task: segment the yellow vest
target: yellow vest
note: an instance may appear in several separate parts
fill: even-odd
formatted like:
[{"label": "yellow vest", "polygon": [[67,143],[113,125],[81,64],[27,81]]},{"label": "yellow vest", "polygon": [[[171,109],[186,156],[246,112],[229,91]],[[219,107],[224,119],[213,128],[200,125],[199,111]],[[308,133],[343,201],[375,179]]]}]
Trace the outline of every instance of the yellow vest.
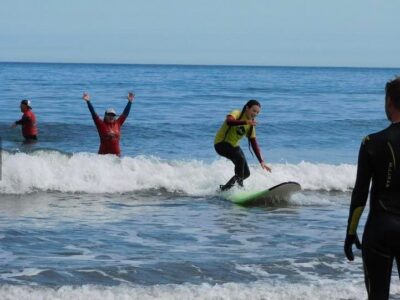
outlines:
[{"label": "yellow vest", "polygon": [[[250,132],[251,125],[228,126],[226,120],[225,120],[215,136],[214,143],[215,144],[222,142],[227,142],[234,147],[239,146],[240,141],[244,136],[248,136],[249,130]],[[241,111],[239,110],[235,110],[228,114],[232,116],[237,120],[240,117]],[[256,138],[256,133],[254,125],[253,128],[251,138]],[[240,120],[249,120],[244,113]]]}]

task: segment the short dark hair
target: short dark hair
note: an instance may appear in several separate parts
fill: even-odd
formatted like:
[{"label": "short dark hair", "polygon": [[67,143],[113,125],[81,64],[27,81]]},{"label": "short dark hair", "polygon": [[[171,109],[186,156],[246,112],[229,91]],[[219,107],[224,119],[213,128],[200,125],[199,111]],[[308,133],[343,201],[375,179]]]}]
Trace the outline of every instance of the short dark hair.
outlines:
[{"label": "short dark hair", "polygon": [[389,96],[392,101],[394,106],[399,110],[400,110],[400,76],[397,76],[396,78],[392,80],[387,82],[385,88],[385,94],[386,100]]}]

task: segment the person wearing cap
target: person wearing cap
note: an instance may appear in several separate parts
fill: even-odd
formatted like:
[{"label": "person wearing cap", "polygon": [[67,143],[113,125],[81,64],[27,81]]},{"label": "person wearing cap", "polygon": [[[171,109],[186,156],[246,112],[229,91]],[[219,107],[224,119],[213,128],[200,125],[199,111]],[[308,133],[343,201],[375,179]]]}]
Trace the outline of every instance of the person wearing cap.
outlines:
[{"label": "person wearing cap", "polygon": [[120,129],[122,125],[128,116],[131,108],[131,105],[134,100],[134,93],[129,93],[127,97],[128,102],[122,114],[117,118],[115,110],[112,108],[106,109],[103,120],[97,115],[90,101],[90,96],[88,93],[84,93],[82,98],[87,104],[99,134],[100,140],[100,146],[97,154],[114,154],[120,156],[121,152],[120,147],[120,135],[121,137]]},{"label": "person wearing cap", "polygon": [[36,121],[36,117],[32,110],[31,104],[31,100],[25,99],[21,101],[20,106],[21,111],[23,114],[21,119],[13,123],[11,127],[13,128],[17,126],[17,125],[21,125],[22,127],[22,134],[25,138],[25,142],[33,142],[37,140],[37,136],[38,132]]}]

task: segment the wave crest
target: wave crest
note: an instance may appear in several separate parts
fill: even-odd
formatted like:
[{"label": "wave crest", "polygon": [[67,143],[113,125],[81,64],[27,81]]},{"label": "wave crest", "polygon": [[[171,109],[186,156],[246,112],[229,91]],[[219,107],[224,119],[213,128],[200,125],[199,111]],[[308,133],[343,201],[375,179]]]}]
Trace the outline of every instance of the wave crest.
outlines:
[{"label": "wave crest", "polygon": [[[87,153],[78,153],[70,155],[54,151],[39,151],[31,153],[10,153],[3,151],[2,178],[0,182],[0,194],[21,194],[39,191],[50,191],[96,193],[119,193],[158,189],[194,196],[214,195],[218,186],[226,182],[233,174],[233,164],[223,158],[210,163],[194,160],[165,160],[151,156],[126,157],[120,158],[110,155],[99,155]],[[246,182],[246,189],[264,189],[285,181],[295,181],[300,183],[305,190],[339,191],[347,191],[352,188],[356,174],[356,166],[347,164],[336,165],[302,162],[298,164],[272,164],[272,173],[267,173],[257,165],[250,165],[252,175]]]}]

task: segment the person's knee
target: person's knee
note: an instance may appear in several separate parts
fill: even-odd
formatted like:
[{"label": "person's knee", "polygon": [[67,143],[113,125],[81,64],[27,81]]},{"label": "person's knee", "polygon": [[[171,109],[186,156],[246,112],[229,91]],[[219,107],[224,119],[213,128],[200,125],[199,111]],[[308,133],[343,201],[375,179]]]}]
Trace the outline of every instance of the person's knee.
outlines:
[{"label": "person's knee", "polygon": [[245,159],[244,155],[236,154],[233,160],[234,164],[240,168],[245,168],[246,163],[246,159]]},{"label": "person's knee", "polygon": [[234,158],[233,162],[235,166],[235,170],[239,172],[242,178],[244,172],[245,162],[246,161],[244,161],[239,157],[235,157],[235,160]]},{"label": "person's knee", "polygon": [[235,168],[237,175],[238,175],[243,179],[245,179],[249,177],[250,175],[250,171],[247,165],[247,164],[246,160],[238,157],[238,158],[235,162]]}]

